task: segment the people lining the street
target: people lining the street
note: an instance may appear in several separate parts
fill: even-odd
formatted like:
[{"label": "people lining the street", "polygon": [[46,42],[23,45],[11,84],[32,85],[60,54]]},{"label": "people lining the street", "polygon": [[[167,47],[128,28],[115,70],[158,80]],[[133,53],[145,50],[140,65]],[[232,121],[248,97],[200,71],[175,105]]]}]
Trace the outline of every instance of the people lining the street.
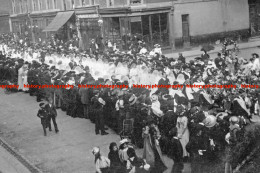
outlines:
[{"label": "people lining the street", "polygon": [[[39,110],[38,116],[43,119],[42,123],[46,131],[47,125],[52,119],[56,132],[59,132],[56,121],[57,113],[56,108],[60,108],[70,116],[89,119],[96,125],[95,130],[96,134],[107,135],[105,124],[121,135],[126,128],[125,120],[132,120],[133,126],[129,137],[132,143],[139,147],[144,147],[144,158],[151,167],[150,172],[159,167],[158,173],[166,169],[162,154],[168,155],[175,161],[173,170],[180,172],[183,162],[190,161],[192,172],[207,172],[209,165],[219,160],[219,156],[227,154],[228,150],[224,150],[242,139],[236,137],[235,132],[238,124],[235,119],[239,119],[239,131],[243,131],[246,126],[250,125],[259,114],[259,100],[257,88],[233,88],[227,86],[234,85],[241,86],[241,84],[258,85],[260,74],[259,55],[254,53],[249,61],[236,55],[238,49],[226,50],[228,44],[226,40],[223,44],[224,49],[220,52],[214,61],[204,48],[202,56],[188,62],[181,53],[178,59],[169,58],[163,55],[160,45],[156,44],[150,53],[144,42],[135,37],[131,43],[128,52],[119,51],[111,42],[103,47],[101,38],[92,40],[90,49],[86,51],[81,50],[71,41],[65,44],[53,38],[48,42],[34,44],[24,41],[15,41],[12,34],[0,36],[0,81],[4,84],[18,84],[21,90],[36,96],[38,101],[48,100],[48,104]],[[128,145],[128,140],[124,139],[120,143],[118,154],[122,167],[126,168],[130,158],[131,167],[143,168],[146,162],[140,162],[136,155]],[[110,165],[107,160],[100,156],[99,149],[95,149],[97,171],[105,172]],[[69,85],[74,87],[56,89],[52,88],[30,89],[25,89],[24,84],[37,85]],[[181,85],[184,87],[168,88],[134,88],[132,84],[157,85]],[[111,167],[116,167],[120,165],[117,158],[117,151],[114,143],[110,150]],[[125,88],[80,88],[79,85],[108,85],[129,86]],[[199,85],[223,85],[227,88],[189,88],[185,86],[194,84]],[[176,145],[178,149],[171,153],[172,145]],[[230,169],[230,164],[227,160],[226,168]],[[45,121],[44,109],[47,114],[47,122]],[[177,134],[171,132],[174,128]],[[231,136],[226,139],[228,132]],[[151,158],[148,153],[152,154]]]}]

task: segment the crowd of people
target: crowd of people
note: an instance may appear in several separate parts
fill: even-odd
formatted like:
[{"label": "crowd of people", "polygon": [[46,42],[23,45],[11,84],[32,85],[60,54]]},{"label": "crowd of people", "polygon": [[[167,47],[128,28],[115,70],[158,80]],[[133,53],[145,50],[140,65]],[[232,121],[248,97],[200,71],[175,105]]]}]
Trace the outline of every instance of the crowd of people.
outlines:
[{"label": "crowd of people", "polygon": [[[10,34],[0,36],[0,82],[7,85],[19,84],[18,90],[37,96],[37,101],[52,100],[55,107],[60,108],[70,116],[90,119],[96,126],[96,134],[107,135],[105,124],[113,129],[120,135],[124,132],[126,119],[133,123],[133,128],[129,137],[134,145],[144,149],[143,160],[137,157],[133,148],[125,140],[121,141],[118,161],[117,157],[117,146],[113,143],[110,147],[111,153],[109,159],[101,157],[99,148],[94,148],[93,153],[96,157],[97,172],[104,172],[109,171],[108,167],[120,167],[113,172],[120,172],[135,169],[135,172],[162,172],[167,169],[162,157],[163,153],[174,160],[173,172],[182,172],[184,162],[191,162],[191,170],[195,173],[211,172],[213,165],[224,161],[223,159],[243,136],[243,129],[254,122],[260,113],[258,87],[250,88],[240,88],[241,84],[246,84],[254,86],[258,86],[260,66],[259,55],[253,52],[251,59],[238,57],[236,43],[228,39],[223,40],[223,48],[214,59],[209,56],[206,49],[202,49],[203,55],[187,62],[184,56],[180,53],[178,58],[169,58],[163,55],[160,45],[156,44],[152,50],[148,50],[143,41],[133,37],[129,51],[125,52],[119,50],[114,46],[107,45],[101,48],[92,39],[92,45],[88,51],[81,51],[72,41],[64,43],[54,38],[47,42],[33,44],[25,39],[19,39]],[[225,88],[190,88],[185,85],[223,85]],[[147,86],[155,85],[162,86],[174,85],[183,87],[169,88],[159,87],[155,88],[145,87],[140,88],[132,87],[137,84]],[[225,157],[225,169],[230,170],[236,166],[230,162],[230,158]],[[79,85],[103,85],[108,87],[89,88],[85,87],[79,87]],[[23,87],[27,84],[37,86],[47,85],[52,87],[37,88],[31,87]],[[57,89],[55,85],[72,86]],[[16,88],[8,90],[16,92]],[[238,88],[229,87],[232,85]]]}]

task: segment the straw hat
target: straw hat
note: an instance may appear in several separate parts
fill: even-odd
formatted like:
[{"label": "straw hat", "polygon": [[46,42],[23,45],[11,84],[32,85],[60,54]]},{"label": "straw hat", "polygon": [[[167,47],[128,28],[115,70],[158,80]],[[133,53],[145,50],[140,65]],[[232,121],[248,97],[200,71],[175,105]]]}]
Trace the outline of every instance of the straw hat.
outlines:
[{"label": "straw hat", "polygon": [[94,147],[92,150],[92,154],[95,155],[99,153],[100,152],[100,148],[98,147]]},{"label": "straw hat", "polygon": [[217,122],[217,118],[216,117],[212,115],[208,115],[204,121],[205,127],[206,127],[210,128],[215,126]]}]

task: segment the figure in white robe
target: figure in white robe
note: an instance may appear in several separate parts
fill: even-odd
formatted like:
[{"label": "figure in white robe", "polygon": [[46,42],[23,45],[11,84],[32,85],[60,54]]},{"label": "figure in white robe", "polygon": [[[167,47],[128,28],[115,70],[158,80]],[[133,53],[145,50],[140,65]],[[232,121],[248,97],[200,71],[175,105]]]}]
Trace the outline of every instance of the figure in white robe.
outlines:
[{"label": "figure in white robe", "polygon": [[28,84],[27,78],[28,80],[28,74],[27,76],[28,72],[28,66],[26,65],[22,66],[18,71],[18,83],[19,87],[18,90],[27,91],[30,89],[26,87],[23,86],[26,85]]}]

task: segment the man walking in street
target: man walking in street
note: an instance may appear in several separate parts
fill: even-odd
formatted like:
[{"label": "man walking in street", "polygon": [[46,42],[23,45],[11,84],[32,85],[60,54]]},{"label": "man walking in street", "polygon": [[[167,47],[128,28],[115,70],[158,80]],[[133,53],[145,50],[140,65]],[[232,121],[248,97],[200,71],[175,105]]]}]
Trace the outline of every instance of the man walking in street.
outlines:
[{"label": "man walking in street", "polygon": [[48,120],[49,120],[47,112],[45,108],[46,105],[43,103],[41,103],[39,104],[40,108],[37,114],[38,117],[41,118],[41,122],[43,129],[44,132],[44,136],[47,136],[46,128],[50,125]]},{"label": "man walking in street", "polygon": [[94,112],[95,116],[95,128],[96,134],[97,136],[100,132],[101,130],[101,135],[105,135],[109,134],[105,131],[104,122],[104,113],[103,108],[106,103],[102,98],[98,90],[94,90],[95,97],[94,95],[93,100],[93,107],[95,114]]},{"label": "man walking in street", "polygon": [[56,108],[53,103],[53,99],[51,98],[49,98],[48,101],[48,103],[45,108],[47,112],[48,116],[49,128],[50,131],[52,131],[51,126],[51,120],[52,120],[55,130],[56,134],[57,133],[59,132],[58,127],[56,121],[57,113]]}]

